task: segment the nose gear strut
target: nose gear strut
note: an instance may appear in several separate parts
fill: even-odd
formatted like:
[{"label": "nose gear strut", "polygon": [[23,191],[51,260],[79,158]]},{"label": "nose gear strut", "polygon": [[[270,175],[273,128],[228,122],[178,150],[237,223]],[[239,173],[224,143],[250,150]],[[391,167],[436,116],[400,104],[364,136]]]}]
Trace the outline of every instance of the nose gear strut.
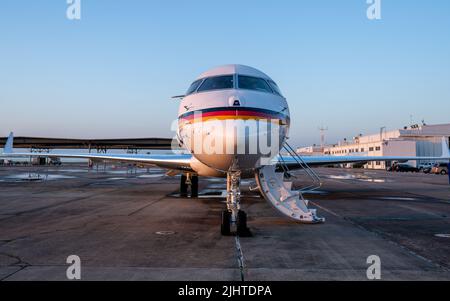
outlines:
[{"label": "nose gear strut", "polygon": [[230,235],[233,229],[238,236],[251,236],[250,232],[247,226],[247,216],[245,212],[240,209],[240,199],[241,195],[240,190],[240,185],[241,175],[240,171],[227,172],[227,198],[226,200],[227,210],[222,212],[221,231],[222,235]]}]

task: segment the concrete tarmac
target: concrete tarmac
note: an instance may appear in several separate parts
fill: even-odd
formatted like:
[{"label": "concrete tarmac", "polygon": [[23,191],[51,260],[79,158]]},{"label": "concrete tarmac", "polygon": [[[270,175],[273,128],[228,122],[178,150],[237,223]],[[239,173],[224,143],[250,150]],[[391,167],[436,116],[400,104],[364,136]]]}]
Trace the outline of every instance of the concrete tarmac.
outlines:
[{"label": "concrete tarmac", "polygon": [[[220,236],[220,212],[226,206],[220,192],[226,187],[223,179],[200,179],[201,197],[194,199],[177,197],[179,177],[166,177],[163,170],[132,170],[108,167],[105,171],[88,170],[85,166],[72,164],[59,167],[0,167],[0,280],[66,280],[67,257],[74,254],[81,258],[81,280],[350,280],[367,280],[367,257],[374,254],[381,258],[381,280],[450,280],[450,187],[446,176],[379,171],[318,168],[318,172],[324,180],[324,186],[320,190],[305,196],[326,220],[325,224],[305,225],[286,219],[255,193],[248,191],[247,187],[252,181],[244,181],[242,208],[247,211],[253,237],[236,238]],[[237,244],[241,247],[243,258],[243,270],[239,266]],[[299,172],[295,185],[301,187],[304,178]]]}]

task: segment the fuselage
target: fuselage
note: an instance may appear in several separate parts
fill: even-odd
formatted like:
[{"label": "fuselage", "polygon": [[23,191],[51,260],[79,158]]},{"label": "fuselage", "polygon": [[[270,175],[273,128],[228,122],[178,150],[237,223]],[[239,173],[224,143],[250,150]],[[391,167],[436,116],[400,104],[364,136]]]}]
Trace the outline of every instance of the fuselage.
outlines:
[{"label": "fuselage", "polygon": [[225,65],[208,71],[200,75],[193,83],[180,103],[178,117],[178,138],[181,144],[192,153],[194,159],[192,165],[198,174],[208,176],[218,176],[229,171],[241,171],[245,173],[253,170],[269,161],[276,156],[287,137],[290,123],[289,108],[286,100],[273,80],[265,74],[251,67],[239,65]]}]

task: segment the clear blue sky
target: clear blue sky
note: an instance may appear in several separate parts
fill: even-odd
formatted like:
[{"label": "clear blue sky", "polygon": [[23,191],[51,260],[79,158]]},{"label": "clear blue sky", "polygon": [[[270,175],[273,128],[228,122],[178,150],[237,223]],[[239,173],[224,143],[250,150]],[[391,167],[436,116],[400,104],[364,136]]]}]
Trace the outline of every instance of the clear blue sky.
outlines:
[{"label": "clear blue sky", "polygon": [[450,123],[450,1],[382,0],[382,20],[371,21],[366,18],[366,0],[278,1],[251,0],[205,1],[184,1],[82,0],[82,18],[79,22],[66,20],[66,0],[1,0],[0,8],[0,135],[5,135],[12,129],[18,135],[69,137],[128,137],[173,136],[169,126],[176,117],[178,103],[169,97],[184,93],[190,83],[199,73],[213,66],[230,63],[246,64],[260,69],[275,78],[290,103],[292,123],[291,135],[295,146],[320,142],[318,127],[322,124],[328,126],[327,141],[331,142],[358,134],[378,132],[380,127],[399,128],[409,123],[411,114],[417,123],[424,117],[427,123]]}]

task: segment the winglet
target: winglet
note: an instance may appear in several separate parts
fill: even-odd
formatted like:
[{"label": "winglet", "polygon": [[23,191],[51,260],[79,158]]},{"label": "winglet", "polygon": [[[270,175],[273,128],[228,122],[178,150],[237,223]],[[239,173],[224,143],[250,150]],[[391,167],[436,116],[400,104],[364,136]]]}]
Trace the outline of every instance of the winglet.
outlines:
[{"label": "winglet", "polygon": [[5,144],[4,149],[4,153],[7,154],[13,153],[13,141],[14,137],[13,132],[11,132]]},{"label": "winglet", "polygon": [[449,146],[448,146],[446,141],[446,137],[442,137],[442,157],[446,159],[450,159],[450,153]]}]

